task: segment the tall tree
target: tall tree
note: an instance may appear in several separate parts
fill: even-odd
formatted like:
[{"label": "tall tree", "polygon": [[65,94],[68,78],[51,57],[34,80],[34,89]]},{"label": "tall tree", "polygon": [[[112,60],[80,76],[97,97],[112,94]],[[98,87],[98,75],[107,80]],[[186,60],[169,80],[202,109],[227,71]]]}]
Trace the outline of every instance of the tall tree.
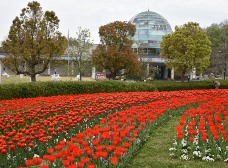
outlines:
[{"label": "tall tree", "polygon": [[76,37],[74,38],[69,38],[68,45],[69,43],[68,49],[68,53],[72,64],[71,69],[71,70],[75,71],[80,74],[80,80],[81,78],[82,73],[84,73],[90,62],[90,56],[89,58],[90,52],[90,50],[93,45],[92,41],[90,39],[90,33],[89,29],[82,29],[80,26],[78,29],[78,32],[76,32]]},{"label": "tall tree", "polygon": [[200,28],[198,23],[190,22],[187,23],[182,26],[176,27],[175,26],[175,31],[170,34],[168,34],[164,36],[160,45],[161,47],[161,57],[165,59],[167,66],[171,68],[174,67],[174,69],[181,72],[181,78],[182,82],[184,80],[184,76],[187,71],[191,71],[194,67],[195,68],[200,72],[201,72],[209,66],[209,63],[211,51],[211,43],[207,36],[205,32]]},{"label": "tall tree", "polygon": [[207,29],[205,30],[208,36],[212,43],[212,48],[211,63],[209,69],[208,67],[208,72],[216,73],[214,74],[217,75],[223,73],[225,79],[227,66],[228,56],[228,20],[226,20],[218,24],[213,24],[209,27],[205,28]]},{"label": "tall tree", "polygon": [[133,43],[132,37],[134,36],[136,29],[134,25],[132,23],[128,22],[126,22],[116,21],[103,26],[99,27],[99,32],[101,44],[99,44],[97,48],[92,52],[92,61],[97,68],[101,68],[109,71],[110,73],[110,78],[115,79],[117,75],[136,75],[140,72],[141,68],[141,64],[137,57],[137,56],[131,48]]},{"label": "tall tree", "polygon": [[20,16],[15,18],[10,28],[8,37],[2,44],[3,50],[6,54],[5,60],[4,58],[3,63],[14,72],[18,74],[23,74],[31,76],[31,81],[36,81],[36,75],[44,72],[48,67],[51,61],[57,57],[64,53],[66,46],[66,39],[58,30],[60,21],[53,11],[47,11],[43,12],[41,7],[39,3],[35,1],[28,3],[27,7],[22,9]]}]

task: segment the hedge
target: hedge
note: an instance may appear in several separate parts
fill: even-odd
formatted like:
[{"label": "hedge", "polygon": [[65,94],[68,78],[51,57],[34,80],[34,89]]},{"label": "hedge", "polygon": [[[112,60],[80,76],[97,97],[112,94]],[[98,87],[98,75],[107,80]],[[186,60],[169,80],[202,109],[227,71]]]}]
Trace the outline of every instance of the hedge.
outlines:
[{"label": "hedge", "polygon": [[[67,95],[72,94],[85,94],[103,92],[136,92],[151,91],[165,91],[182,90],[205,89],[212,89],[212,80],[202,81],[179,82],[171,81],[161,81],[139,82],[133,82],[119,81],[108,80],[104,81],[82,81],[78,82],[74,81],[59,81],[39,82],[35,82],[15,84],[0,84],[0,100],[8,99],[23,98],[27,98],[43,96]],[[228,80],[219,80],[222,89],[228,88]]]},{"label": "hedge", "polygon": [[71,81],[39,82],[24,83],[16,84],[4,84],[0,85],[0,100],[6,99],[23,98],[27,98],[43,96],[68,95],[71,94],[84,94],[88,93],[109,92],[125,92],[148,91],[155,91],[156,89],[153,84],[149,83],[139,82],[131,82],[117,81],[113,81],[109,80],[111,81],[85,81],[77,82]]}]

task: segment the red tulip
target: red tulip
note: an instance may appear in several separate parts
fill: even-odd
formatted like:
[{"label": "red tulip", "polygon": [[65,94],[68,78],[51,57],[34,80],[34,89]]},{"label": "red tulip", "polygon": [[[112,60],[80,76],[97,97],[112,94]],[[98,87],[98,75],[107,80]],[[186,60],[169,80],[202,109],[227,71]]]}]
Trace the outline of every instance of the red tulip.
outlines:
[{"label": "red tulip", "polygon": [[45,165],[43,165],[38,168],[49,168],[49,166]]},{"label": "red tulip", "polygon": [[6,154],[7,152],[7,150],[6,149],[2,149],[0,152],[3,154]]},{"label": "red tulip", "polygon": [[52,154],[54,151],[54,149],[52,148],[48,148],[47,150],[48,154]]},{"label": "red tulip", "polygon": [[110,160],[112,165],[117,165],[118,163],[118,158],[116,157],[111,157],[111,159]]},{"label": "red tulip", "polygon": [[59,159],[62,157],[62,152],[57,152],[56,154],[55,152],[55,156],[58,160]]},{"label": "red tulip", "polygon": [[29,159],[24,161],[26,162],[25,163],[27,167],[29,167],[33,165],[33,160]]},{"label": "red tulip", "polygon": [[78,167],[76,168],[83,168],[84,166],[84,162],[78,162],[77,165]]},{"label": "red tulip", "polygon": [[70,161],[68,160],[63,160],[62,162],[63,166],[68,167],[70,165]]},{"label": "red tulip", "polygon": [[88,163],[87,168],[95,168],[95,165],[93,164],[89,164]]},{"label": "red tulip", "polygon": [[90,161],[90,158],[88,157],[82,157],[81,160],[82,162],[86,163]]},{"label": "red tulip", "polygon": [[33,160],[34,164],[37,165],[41,164],[42,160],[42,159],[38,157],[34,157]]}]

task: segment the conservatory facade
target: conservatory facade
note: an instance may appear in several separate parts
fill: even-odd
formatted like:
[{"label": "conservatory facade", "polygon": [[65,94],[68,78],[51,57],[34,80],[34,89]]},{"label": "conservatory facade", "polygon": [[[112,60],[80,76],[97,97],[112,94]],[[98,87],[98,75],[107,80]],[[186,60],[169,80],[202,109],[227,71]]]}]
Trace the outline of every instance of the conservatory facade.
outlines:
[{"label": "conservatory facade", "polygon": [[139,55],[139,59],[145,64],[146,64],[148,71],[148,76],[149,74],[149,70],[152,66],[156,71],[156,77],[161,79],[162,78],[166,79],[169,78],[173,78],[173,71],[167,69],[164,63],[165,62],[164,60],[160,58],[160,43],[162,39],[162,35],[163,36],[172,32],[171,26],[170,25],[166,19],[157,13],[147,10],[149,11],[142,12],[134,16],[130,21],[131,22],[136,26],[136,32],[134,38],[134,43],[132,46],[135,52]]}]

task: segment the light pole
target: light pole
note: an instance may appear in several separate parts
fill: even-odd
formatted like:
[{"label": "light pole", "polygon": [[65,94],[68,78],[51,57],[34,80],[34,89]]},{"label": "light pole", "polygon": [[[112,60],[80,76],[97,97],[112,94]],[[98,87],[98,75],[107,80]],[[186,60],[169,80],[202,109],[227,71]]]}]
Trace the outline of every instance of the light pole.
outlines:
[{"label": "light pole", "polygon": [[224,81],[226,78],[226,60],[227,62],[226,58],[226,54],[224,55],[225,59],[225,63],[223,64],[225,64],[224,69]]},{"label": "light pole", "polygon": [[67,50],[67,59],[68,63],[67,68],[67,75],[69,78],[69,28],[68,31],[68,37],[67,41],[68,39]]},{"label": "light pole", "polygon": [[82,78],[81,75],[81,62],[82,52],[81,50],[79,57],[79,70],[80,80],[80,82]]},{"label": "light pole", "polygon": [[[224,72],[223,77],[224,75],[224,81],[226,78],[226,68],[227,64],[226,66],[227,59],[226,58],[226,54],[224,54]],[[220,51],[219,50],[219,54],[224,52]]]},{"label": "light pole", "polygon": [[2,81],[1,82],[2,72],[2,63],[0,58],[0,85]]}]

